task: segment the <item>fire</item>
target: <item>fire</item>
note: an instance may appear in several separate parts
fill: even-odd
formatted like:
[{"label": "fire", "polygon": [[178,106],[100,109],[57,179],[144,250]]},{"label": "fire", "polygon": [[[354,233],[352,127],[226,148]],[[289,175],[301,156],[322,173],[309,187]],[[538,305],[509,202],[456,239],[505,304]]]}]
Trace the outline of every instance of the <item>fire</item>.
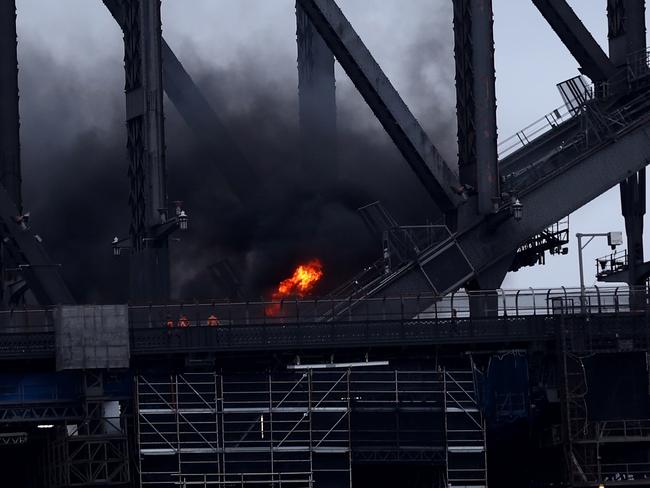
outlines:
[{"label": "fire", "polygon": [[[281,281],[277,288],[272,294],[272,298],[275,302],[288,297],[296,297],[303,298],[311,292],[323,276],[323,266],[320,260],[314,259],[304,264],[300,264],[294,271],[291,277]],[[277,315],[280,310],[280,303],[275,303],[267,306],[267,314],[272,315]]]}]

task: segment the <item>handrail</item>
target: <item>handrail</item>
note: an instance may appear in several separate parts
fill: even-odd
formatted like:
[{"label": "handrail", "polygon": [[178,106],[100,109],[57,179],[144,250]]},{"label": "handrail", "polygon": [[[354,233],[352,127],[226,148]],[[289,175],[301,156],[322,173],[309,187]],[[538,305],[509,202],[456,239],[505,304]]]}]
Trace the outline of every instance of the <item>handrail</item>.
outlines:
[{"label": "handrail", "polygon": [[[512,135],[498,143],[498,158],[502,160],[527,145],[535,139],[565,122],[572,119],[579,111],[565,103],[559,107],[546,114]],[[585,86],[589,100],[606,98],[609,94],[608,85],[612,83],[625,82],[631,85],[637,80],[650,75],[650,49],[644,49],[628,55],[626,72],[622,72],[609,82],[589,85]]]},{"label": "handrail", "polygon": [[[419,320],[456,320],[470,317],[470,305],[473,300],[484,298],[484,309],[487,315],[512,318],[531,316],[546,316],[560,313],[569,315],[590,314],[603,314],[623,312],[640,312],[644,304],[639,305],[639,301],[630,300],[630,294],[648,293],[645,289],[641,291],[623,287],[607,288],[595,287],[586,289],[583,294],[579,288],[560,287],[549,289],[508,290],[504,289],[475,292],[456,291],[441,298],[432,293],[404,294],[393,296],[361,298],[350,304],[348,300],[324,299],[286,299],[276,313],[269,315],[265,312],[273,302],[267,301],[241,303],[225,302],[221,303],[211,302],[209,306],[210,312],[218,315],[221,325],[233,325],[243,323],[240,317],[247,316],[247,324],[324,323],[336,323],[342,318],[330,312],[344,305],[347,309],[346,322],[377,322]],[[180,312],[178,306],[171,304],[146,307],[148,314],[142,314],[143,306],[130,306],[131,326],[142,327],[158,327],[165,317],[173,317]],[[202,317],[208,311],[203,304],[184,305],[185,312],[192,307],[195,313],[187,315]],[[573,307],[577,302],[586,303],[586,307]]]},{"label": "handrail", "polygon": [[[436,316],[442,318],[451,317],[454,309],[459,316],[469,311],[469,302],[475,298],[495,296],[493,313],[510,316],[547,315],[553,313],[551,301],[559,299],[568,303],[581,297],[581,289],[561,286],[557,288],[500,289],[468,292],[460,290],[441,297],[432,292],[404,293],[399,295],[359,298],[351,304],[353,310],[360,306],[377,319],[394,316],[407,319],[423,313],[429,318]],[[270,324],[282,319],[307,320],[322,320],[329,309],[340,304],[350,304],[348,299],[330,299],[318,297],[298,298],[293,297],[283,300],[278,314],[268,314],[270,304],[278,306],[279,302],[270,300],[237,302],[226,300],[211,300],[206,302],[129,305],[129,313],[146,322],[157,322],[168,312],[171,320],[176,320],[178,315],[186,315],[190,322],[195,319],[206,320],[211,313],[217,315],[220,322],[237,322],[258,323],[263,320]],[[0,329],[4,332],[45,332],[48,324],[53,324],[57,306],[49,309],[27,308],[0,311]],[[626,286],[606,287],[595,286],[584,290],[584,295],[591,304],[590,313],[608,312],[613,306],[628,311],[630,294],[649,294],[647,289],[632,289]],[[350,319],[358,319],[358,313],[352,312]],[[209,312],[204,318],[203,311]]]},{"label": "handrail", "polygon": [[[148,328],[198,326],[230,327],[234,325],[270,325],[296,323],[314,323],[333,324],[342,321],[368,324],[395,321],[402,323],[419,320],[432,321],[460,320],[470,317],[470,305],[475,300],[483,300],[483,309],[487,315],[504,319],[532,316],[599,314],[636,313],[644,311],[650,301],[648,289],[636,289],[624,287],[595,287],[586,289],[583,295],[580,289],[563,287],[541,290],[532,288],[521,290],[500,289],[488,291],[473,292],[457,291],[441,298],[432,293],[404,294],[396,296],[361,298],[350,304],[348,299],[332,299],[312,298],[284,300],[281,307],[276,307],[273,314],[268,313],[269,307],[278,303],[273,301],[237,302],[211,300],[205,303],[129,305],[129,320],[132,328]],[[19,341],[27,333],[36,336],[54,330],[56,307],[48,310],[40,310],[0,311],[0,330],[5,341]],[[347,309],[345,317],[333,314],[332,310],[339,309],[343,304]],[[218,316],[218,322],[211,325],[207,319],[211,316]],[[646,300],[630,299],[631,295],[640,298],[643,293]],[[585,303],[585,307],[574,307],[574,303]]]},{"label": "handrail", "polygon": [[535,139],[568,120],[572,119],[574,115],[568,107],[564,104],[541,117],[509,137],[499,142],[497,146],[499,159],[501,160],[507,157],[519,149],[526,146]]}]

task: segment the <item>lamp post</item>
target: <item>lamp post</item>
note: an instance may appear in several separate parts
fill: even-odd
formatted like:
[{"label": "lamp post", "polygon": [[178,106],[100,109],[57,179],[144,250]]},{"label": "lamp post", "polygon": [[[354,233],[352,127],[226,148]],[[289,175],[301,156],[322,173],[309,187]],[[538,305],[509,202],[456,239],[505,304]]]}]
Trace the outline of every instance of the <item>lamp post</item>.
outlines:
[{"label": "lamp post", "polygon": [[[608,245],[614,250],[617,246],[622,244],[622,232],[609,232],[607,233],[577,233],[579,262],[580,284],[581,307],[584,313],[585,308],[585,286],[584,279],[583,256],[582,251],[597,237],[606,237],[608,241]],[[581,240],[585,237],[589,239],[583,245]]]}]

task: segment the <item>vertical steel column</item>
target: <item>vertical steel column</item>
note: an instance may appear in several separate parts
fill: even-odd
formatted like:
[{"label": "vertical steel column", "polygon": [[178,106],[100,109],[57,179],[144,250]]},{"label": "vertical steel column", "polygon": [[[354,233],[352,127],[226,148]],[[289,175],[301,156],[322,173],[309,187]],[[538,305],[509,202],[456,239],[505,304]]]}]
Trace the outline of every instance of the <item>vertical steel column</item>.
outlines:
[{"label": "vertical steel column", "polygon": [[644,169],[630,177],[620,184],[620,192],[622,213],[625,219],[625,223],[628,247],[628,266],[629,286],[644,286],[644,278],[639,276],[638,269],[639,265],[644,264],[644,251],[643,238],[644,218],[646,211],[646,171]]},{"label": "vertical steel column", "polygon": [[167,218],[167,205],[162,74],[160,0],[134,0],[123,2],[125,14],[124,38],[125,46],[126,103],[128,141],[127,146],[130,158],[129,175],[131,188],[129,202],[131,209],[130,234],[133,248],[130,270],[131,299],[135,301],[166,301],[169,297],[169,258],[167,237],[156,236],[152,228],[165,222]]},{"label": "vertical steel column", "polygon": [[[608,31],[610,58],[615,65],[620,68],[626,66],[630,56],[646,49],[645,0],[608,0],[607,8],[608,20]],[[628,247],[628,273],[630,286],[643,286],[644,280],[638,276],[638,266],[644,262],[643,239],[643,231],[646,200],[645,169],[630,177],[620,185],[621,207],[625,222]]]},{"label": "vertical steel column", "polygon": [[313,25],[299,3],[296,4],[297,39],[299,86],[299,112],[302,164],[303,171],[311,176],[310,180],[316,185],[315,191],[321,192],[330,183],[336,180],[338,171],[337,156],[337,118],[335,87],[334,57],[331,51]]},{"label": "vertical steel column", "polygon": [[612,62],[618,67],[625,66],[629,55],[641,51],[646,48],[645,0],[608,0],[607,5],[608,22],[609,56]]},{"label": "vertical steel column", "polygon": [[461,183],[473,189],[477,196],[477,206],[479,214],[489,214],[494,212],[495,202],[499,197],[499,178],[498,165],[494,52],[492,0],[454,0],[454,24],[459,152],[459,171]]},{"label": "vertical steel column", "polygon": [[19,100],[17,46],[16,15],[15,0],[3,0],[0,4],[0,181],[20,212],[22,207],[21,184],[21,173],[19,127]]}]

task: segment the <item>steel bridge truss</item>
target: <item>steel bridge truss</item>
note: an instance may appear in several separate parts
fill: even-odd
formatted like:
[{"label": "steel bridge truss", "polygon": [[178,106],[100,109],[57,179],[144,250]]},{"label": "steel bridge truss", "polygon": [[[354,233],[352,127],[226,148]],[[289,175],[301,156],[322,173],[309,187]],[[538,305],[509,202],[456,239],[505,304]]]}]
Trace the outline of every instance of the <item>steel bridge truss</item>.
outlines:
[{"label": "steel bridge truss", "polygon": [[58,488],[104,486],[126,486],[131,480],[127,424],[127,418],[125,410],[115,402],[107,402],[104,393],[103,373],[99,371],[87,371],[84,376],[83,391],[83,416],[78,423],[63,425],[55,431],[46,451],[48,461],[47,482],[48,488]]}]

